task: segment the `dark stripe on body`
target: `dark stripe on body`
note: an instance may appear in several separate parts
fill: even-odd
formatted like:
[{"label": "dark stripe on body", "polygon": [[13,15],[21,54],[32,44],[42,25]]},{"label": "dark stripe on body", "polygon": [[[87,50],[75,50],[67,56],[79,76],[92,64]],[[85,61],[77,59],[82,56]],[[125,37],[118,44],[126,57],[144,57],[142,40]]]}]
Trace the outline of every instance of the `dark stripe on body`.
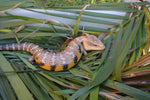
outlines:
[{"label": "dark stripe on body", "polygon": [[45,64],[41,62],[40,63],[36,62],[39,66],[44,66]]},{"label": "dark stripe on body", "polygon": [[2,45],[0,46],[1,50],[13,50],[14,47],[14,50],[17,50],[18,46],[18,44],[14,43],[15,44],[10,44]]},{"label": "dark stripe on body", "polygon": [[81,45],[78,45],[78,49],[79,53],[82,53],[81,49]]},{"label": "dark stripe on body", "polygon": [[51,66],[51,71],[55,71],[56,67],[56,65],[51,65],[50,68]]},{"label": "dark stripe on body", "polygon": [[[52,51],[48,53],[42,48],[36,45],[37,44],[30,43],[24,42],[26,43],[20,43],[20,45],[16,43],[12,44],[0,45],[0,50],[8,50],[6,49],[11,50],[22,50],[32,53],[34,57],[37,62],[36,62],[39,66],[43,67],[42,66],[46,68],[46,69],[50,69],[51,71],[55,71],[57,67],[59,67],[60,64],[63,68],[63,70],[69,69],[68,68],[68,67],[71,62],[73,66],[75,63],[76,65],[80,56],[80,54],[82,54],[84,48],[83,47],[83,43],[81,42],[75,41],[75,42],[77,45],[70,44],[71,48],[67,48],[64,54],[64,50],[62,56],[63,56],[62,59],[63,60],[62,62],[57,52],[55,54],[54,50],[52,53]],[[44,54],[47,53],[47,55]],[[74,64],[73,63],[74,61]]]},{"label": "dark stripe on body", "polygon": [[4,45],[1,45],[1,50],[6,50],[6,45],[8,44]]},{"label": "dark stripe on body", "polygon": [[73,59],[74,63],[77,64],[77,59],[78,59],[76,55],[75,56]]},{"label": "dark stripe on body", "polygon": [[[50,63],[51,71],[55,71],[55,70],[57,66],[56,63],[57,65],[57,60],[58,58],[56,53],[52,52],[51,51],[52,54],[50,60],[49,59]],[[53,56],[54,56],[54,57],[53,58]]]},{"label": "dark stripe on body", "polygon": [[61,65],[63,66],[63,70],[66,70],[68,68],[68,64],[63,64],[65,65]]}]

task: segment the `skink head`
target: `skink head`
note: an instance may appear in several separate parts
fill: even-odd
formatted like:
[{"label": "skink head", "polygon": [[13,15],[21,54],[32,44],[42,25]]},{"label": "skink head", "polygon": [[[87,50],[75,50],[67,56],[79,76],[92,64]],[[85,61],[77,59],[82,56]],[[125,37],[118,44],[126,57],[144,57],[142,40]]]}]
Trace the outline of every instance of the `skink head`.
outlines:
[{"label": "skink head", "polygon": [[105,47],[103,43],[102,44],[101,40],[99,40],[96,36],[92,35],[91,35],[84,33],[85,37],[85,39],[83,39],[83,43],[85,50],[101,50],[105,49]]}]

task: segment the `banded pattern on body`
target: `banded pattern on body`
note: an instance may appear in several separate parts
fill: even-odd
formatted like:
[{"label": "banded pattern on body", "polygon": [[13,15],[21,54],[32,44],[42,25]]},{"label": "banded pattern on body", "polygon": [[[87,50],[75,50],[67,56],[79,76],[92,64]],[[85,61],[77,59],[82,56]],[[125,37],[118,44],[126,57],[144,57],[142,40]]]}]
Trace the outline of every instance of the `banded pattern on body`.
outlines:
[{"label": "banded pattern on body", "polygon": [[[78,62],[81,57],[83,50],[82,44],[79,42],[74,41],[72,42],[61,52],[52,52],[52,51],[50,52],[46,50],[45,50],[37,45],[32,43],[26,43],[28,42],[22,43],[21,42],[19,46],[17,43],[8,44],[4,45],[0,45],[0,50],[21,50],[26,51],[32,54],[33,55],[36,62],[41,68],[52,71],[59,71],[71,68],[72,67]],[[74,44],[76,44],[75,46],[71,46]]]},{"label": "banded pattern on body", "polygon": [[[92,44],[90,43],[88,44],[86,43],[89,38],[93,39],[88,41],[93,41],[95,42],[97,39],[99,46],[99,42],[100,44],[99,49],[97,48],[99,47],[97,45],[96,47],[97,41],[95,45],[94,43],[94,48],[97,50],[105,49],[104,48],[104,46],[101,42],[101,41],[94,37],[87,38],[87,36],[80,36],[71,41],[68,45],[63,51],[59,52],[50,52],[46,50],[45,50],[37,45],[32,43],[26,43],[28,42],[22,43],[20,43],[20,45],[16,43],[8,44],[4,45],[0,45],[0,50],[21,50],[26,51],[32,54],[36,62],[41,68],[52,71],[60,71],[68,69],[74,66],[80,59],[83,52],[83,45],[85,40],[85,44],[84,47],[87,44],[88,46]],[[91,34],[90,36],[92,36]]]}]

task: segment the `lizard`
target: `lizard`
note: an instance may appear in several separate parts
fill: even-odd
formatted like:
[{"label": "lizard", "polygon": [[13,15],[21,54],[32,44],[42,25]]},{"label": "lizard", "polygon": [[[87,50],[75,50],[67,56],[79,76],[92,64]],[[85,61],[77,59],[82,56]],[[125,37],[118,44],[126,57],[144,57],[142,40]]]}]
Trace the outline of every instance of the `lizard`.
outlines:
[{"label": "lizard", "polygon": [[30,58],[34,58],[35,62],[42,68],[46,70],[53,71],[60,71],[72,68],[74,66],[78,63],[82,55],[84,50],[88,51],[89,50],[101,50],[105,49],[105,47],[104,45],[96,36],[85,33],[84,34],[72,40],[68,44],[62,51],[58,52],[49,51],[44,49],[38,45],[33,43],[25,42],[19,44],[17,43],[13,43],[0,45],[0,50],[2,51],[7,50],[5,51],[12,50],[20,50],[28,52],[32,54],[33,56]]}]

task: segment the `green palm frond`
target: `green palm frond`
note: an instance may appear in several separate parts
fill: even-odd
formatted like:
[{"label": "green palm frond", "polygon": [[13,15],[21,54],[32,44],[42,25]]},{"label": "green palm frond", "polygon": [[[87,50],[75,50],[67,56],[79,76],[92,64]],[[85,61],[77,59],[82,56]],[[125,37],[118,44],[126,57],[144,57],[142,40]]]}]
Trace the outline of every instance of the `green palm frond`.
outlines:
[{"label": "green palm frond", "polygon": [[[20,0],[8,0],[7,4],[2,0],[0,3],[1,6],[0,11],[0,44],[6,44],[8,43],[24,41],[36,43],[45,49],[62,50],[62,46],[66,39],[71,36],[75,31],[75,37],[82,32],[86,32],[99,36],[105,35],[102,41],[106,47],[104,51],[92,51],[83,56],[77,65],[69,70],[58,72],[54,72],[46,71],[40,68],[34,63],[32,64],[28,62],[28,58],[32,55],[23,51],[0,51],[0,99],[9,100],[25,100],[29,99],[32,100],[36,99],[43,100],[61,100],[65,99],[74,100],[78,99],[85,100],[85,99],[90,100],[121,99],[137,99],[146,100],[150,99],[150,92],[149,94],[150,87],[148,83],[149,79],[142,79],[136,83],[136,77],[149,77],[150,69],[150,55],[149,50],[150,42],[149,44],[150,34],[150,13],[148,9],[150,4],[149,2],[137,2],[125,3],[120,0],[115,1],[121,3],[112,3],[112,1],[105,3],[93,4],[97,1],[92,0],[92,4],[81,12],[82,8],[91,1],[86,0],[82,3],[71,1],[73,2],[67,2],[65,6],[58,2],[54,5],[48,0],[30,0],[25,2]],[[17,14],[18,10],[29,12],[24,15]],[[122,15],[111,13],[105,13],[107,11],[113,11],[122,13]],[[93,12],[90,10],[100,10],[105,12]],[[64,18],[68,21],[72,21],[71,23],[62,21]],[[134,83],[135,84],[130,83],[133,77]],[[36,14],[43,15],[41,16],[36,16]],[[38,11],[37,8],[43,8]],[[30,15],[35,14],[35,17]],[[49,17],[42,17],[47,16]]]}]

